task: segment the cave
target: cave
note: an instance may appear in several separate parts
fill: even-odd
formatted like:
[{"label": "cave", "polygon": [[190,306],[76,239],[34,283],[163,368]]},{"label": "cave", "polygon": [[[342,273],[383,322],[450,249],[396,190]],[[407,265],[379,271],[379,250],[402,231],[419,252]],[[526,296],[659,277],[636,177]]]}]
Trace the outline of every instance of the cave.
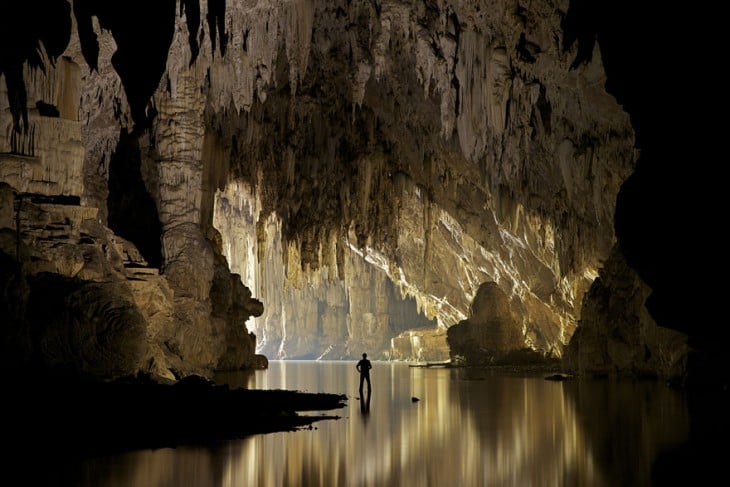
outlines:
[{"label": "cave", "polygon": [[716,65],[712,29],[674,44],[679,27],[695,21],[667,5],[663,12],[627,1],[499,2],[288,2],[255,6],[233,1],[95,2],[76,0],[37,0],[0,6],[0,308],[3,319],[2,362],[9,373],[82,375],[109,379],[142,373],[165,380],[266,367],[267,360],[357,360],[365,349],[371,359],[413,362],[556,364],[569,373],[651,378],[716,392],[727,391],[726,326],[721,310],[718,232],[719,124],[705,113],[714,106],[712,85],[681,61]]}]

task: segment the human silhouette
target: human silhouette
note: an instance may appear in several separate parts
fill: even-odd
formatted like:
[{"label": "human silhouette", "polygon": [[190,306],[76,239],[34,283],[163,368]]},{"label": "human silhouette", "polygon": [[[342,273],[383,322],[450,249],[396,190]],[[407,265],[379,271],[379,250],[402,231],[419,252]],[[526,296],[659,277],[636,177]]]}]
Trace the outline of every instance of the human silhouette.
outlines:
[{"label": "human silhouette", "polygon": [[362,400],[364,382],[367,382],[368,394],[368,401],[371,391],[370,370],[372,367],[371,362],[367,358],[367,353],[362,353],[362,359],[357,363],[356,368],[360,374],[360,384],[359,389]]}]

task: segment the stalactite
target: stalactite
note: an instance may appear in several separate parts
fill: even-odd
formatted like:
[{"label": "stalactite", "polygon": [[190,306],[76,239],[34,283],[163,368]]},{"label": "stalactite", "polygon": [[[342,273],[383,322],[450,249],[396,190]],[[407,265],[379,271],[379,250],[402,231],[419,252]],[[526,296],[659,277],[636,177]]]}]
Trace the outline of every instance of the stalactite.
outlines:
[{"label": "stalactite", "polygon": [[285,4],[285,23],[282,27],[290,70],[289,78],[291,94],[295,98],[297,88],[307,69],[310,47],[311,35],[315,8],[311,0],[294,0]]}]

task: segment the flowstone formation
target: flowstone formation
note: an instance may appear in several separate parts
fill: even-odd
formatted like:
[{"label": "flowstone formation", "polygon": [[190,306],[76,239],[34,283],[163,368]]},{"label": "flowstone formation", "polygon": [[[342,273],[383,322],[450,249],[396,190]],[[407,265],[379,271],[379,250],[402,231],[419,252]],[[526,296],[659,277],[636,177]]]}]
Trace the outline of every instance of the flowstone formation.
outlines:
[{"label": "flowstone formation", "polygon": [[511,345],[558,358],[580,319],[581,301],[614,243],[613,218],[616,194],[637,160],[628,115],[604,89],[605,78],[599,51],[587,62],[571,66],[575,53],[563,34],[568,1],[422,2],[309,1],[223,2],[97,2],[74,0],[57,22],[68,22],[68,36],[50,45],[38,40],[44,71],[22,58],[23,80],[28,97],[21,107],[11,92],[1,114],[0,150],[19,156],[36,156],[36,147],[53,146],[48,133],[19,123],[25,114],[47,124],[42,109],[64,106],[59,98],[26,87],[52,87],[63,65],[77,74],[69,100],[79,105],[70,111],[83,148],[83,169],[69,160],[40,158],[51,166],[78,173],[75,192],[50,192],[78,196],[83,207],[98,208],[97,216],[152,272],[155,292],[133,288],[134,301],[142,300],[148,339],[169,360],[160,369],[202,369],[255,363],[246,318],[260,350],[271,358],[354,358],[366,350],[373,359],[438,360],[448,359],[447,329],[467,318],[481,285],[492,282],[514,314]]}]

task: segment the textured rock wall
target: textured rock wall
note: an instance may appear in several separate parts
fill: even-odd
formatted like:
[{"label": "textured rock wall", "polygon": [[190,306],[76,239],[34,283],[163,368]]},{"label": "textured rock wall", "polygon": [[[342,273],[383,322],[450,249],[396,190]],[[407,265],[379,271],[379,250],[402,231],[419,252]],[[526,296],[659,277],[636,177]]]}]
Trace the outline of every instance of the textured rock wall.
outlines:
[{"label": "textured rock wall", "polygon": [[215,370],[263,366],[266,359],[255,355],[255,338],[241,325],[253,314],[261,314],[262,306],[230,271],[224,259],[220,256],[210,292],[210,305],[176,297],[169,280],[146,262],[134,245],[116,235],[98,221],[98,209],[79,205],[48,203],[45,195],[18,195],[17,190],[0,181],[0,308],[3,318],[2,341],[3,345],[2,362],[5,369],[27,374],[34,371],[83,374],[100,377],[116,377],[142,371],[169,378],[195,374],[209,375]]},{"label": "textured rock wall", "polygon": [[62,58],[53,64],[45,55],[45,49],[40,49],[44,56],[44,67],[32,67],[26,64],[22,73],[29,103],[26,114],[27,122],[22,127],[16,126],[12,115],[11,98],[5,83],[0,84],[0,109],[2,124],[0,128],[0,180],[6,181],[20,191],[48,195],[81,196],[83,192],[83,178],[81,161],[85,155],[82,140],[82,125],[79,120],[80,82],[80,67],[68,58]]},{"label": "textured rock wall", "polygon": [[[209,225],[201,225],[203,125],[204,96],[197,92],[194,76],[188,91],[182,77],[176,85],[182,92],[161,91],[155,101],[150,98],[158,82],[145,94],[150,82],[126,78],[136,41],[130,42],[129,32],[142,33],[149,20],[165,12],[160,9],[140,24],[126,23],[114,3],[95,5],[81,1],[54,21],[72,26],[66,39],[50,46],[41,34],[37,39],[25,37],[38,59],[22,52],[8,57],[5,45],[0,58],[0,73],[8,80],[0,105],[0,125],[6,127],[0,140],[0,178],[13,185],[2,188],[8,200],[3,206],[3,288],[18,287],[17,291],[2,293],[10,324],[3,333],[9,346],[3,363],[23,369],[66,370],[98,376],[116,376],[141,370],[170,378],[194,374],[210,375],[214,370],[264,366],[265,358],[255,355],[255,338],[244,325],[249,316],[262,314],[262,307],[236,275],[231,274]],[[17,23],[10,31],[25,36],[36,18],[23,8],[6,12]],[[160,106],[154,117],[145,110],[148,100]],[[142,70],[150,59],[142,53],[137,67]],[[131,240],[112,232],[105,223]]]},{"label": "textured rock wall", "polygon": [[34,202],[30,196],[20,199],[15,198],[16,190],[4,183],[0,183],[1,204],[0,253],[2,257],[3,345],[3,364],[6,369],[26,373],[33,370],[47,369],[101,376],[116,376],[134,372],[140,368],[148,351],[146,336],[146,324],[139,308],[135,306],[132,289],[124,275],[122,245],[109,231],[97,223],[95,208]]},{"label": "textured rock wall", "polygon": [[[264,286],[298,289],[304,284],[323,289],[310,293],[324,296],[333,279],[345,282],[344,295],[374,283],[362,273],[358,282],[327,261],[354,249],[376,262],[402,295],[414,298],[427,319],[436,320],[441,331],[465,318],[480,283],[496,281],[511,300],[527,345],[556,355],[572,334],[580,312],[580,300],[595,274],[595,267],[614,242],[611,226],[614,196],[634,162],[632,131],[625,114],[603,88],[604,77],[598,52],[590,63],[569,70],[572,53],[561,51],[562,19],[568,5],[539,2],[478,4],[458,1],[450,4],[272,2],[228,5],[223,29],[191,44],[191,33],[211,32],[203,5],[198,26],[191,25],[188,10],[178,12],[166,66],[154,99],[153,137],[147,142],[160,166],[152,190],[161,213],[168,275],[188,276],[192,262],[211,262],[194,225],[208,226],[214,191],[241,180],[253,188],[256,226],[265,225],[273,211],[281,227],[276,258],[263,266],[277,278]],[[271,312],[264,328],[279,357],[324,353],[330,344],[315,351],[313,310],[294,305],[295,313]],[[384,324],[382,303],[361,299],[355,320],[380,333],[379,344],[395,336]],[[196,300],[207,286],[210,265],[204,265],[199,283],[175,279]],[[235,238],[223,231],[224,250]],[[293,349],[280,348],[286,336]],[[319,269],[326,266],[327,279],[322,280]],[[231,246],[230,261],[240,260]],[[194,226],[180,226],[187,217]],[[248,272],[263,273],[246,264]]]},{"label": "textured rock wall", "polygon": [[580,325],[566,349],[563,363],[567,369],[583,374],[624,374],[655,377],[673,380],[682,380],[687,370],[688,349],[687,336],[680,332],[657,325],[643,304],[651,290],[626,263],[624,256],[616,245],[587,294],[583,306]]},{"label": "textured rock wall", "polygon": [[[582,298],[614,241],[612,223],[615,195],[634,165],[633,133],[627,115],[606,91],[600,53],[571,69],[574,52],[564,51],[562,23],[568,8],[567,2],[361,2],[277,1],[227,4],[223,12],[203,3],[166,1],[138,9],[145,14],[135,22],[121,3],[96,4],[78,0],[72,5],[76,23],[64,55],[80,67],[82,138],[86,150],[84,200],[103,209],[116,174],[108,169],[121,135],[133,136],[140,163],[138,187],[153,200],[160,226],[161,272],[174,294],[174,319],[183,329],[169,345],[176,355],[208,368],[226,346],[210,298],[221,251],[254,293],[270,298],[256,334],[275,356],[343,356],[365,346],[386,350],[404,330],[389,324],[389,294],[416,302],[415,329],[433,319],[432,335],[443,344],[446,329],[466,318],[480,284],[494,281],[508,299],[524,345],[557,356],[576,328]],[[256,248],[252,248],[252,231],[242,235],[238,221],[213,217],[225,199],[244,198],[234,206],[246,228],[255,228]],[[109,212],[129,214],[124,199],[111,198]],[[215,243],[213,225],[221,232],[220,249]]]},{"label": "textured rock wall", "polygon": [[[307,272],[301,270],[299,249],[293,245],[282,248],[281,222],[273,213],[264,221],[257,221],[260,204],[249,186],[234,182],[217,195],[213,222],[224,237],[224,253],[231,262],[231,267],[250,288],[259,290],[257,294],[266,304],[262,316],[254,319],[252,327],[258,338],[259,351],[270,358],[320,358],[329,359],[358,358],[364,349],[373,357],[413,358],[409,348],[408,354],[391,345],[390,339],[404,330],[428,326],[432,328],[435,323],[425,317],[415,301],[397,291],[386,271],[370,262],[358,249],[345,246],[346,242],[337,242],[337,236],[333,234],[328,242],[322,245],[318,253],[326,264]],[[335,251],[339,246],[341,255],[322,255],[328,251]]]},{"label": "textured rock wall", "polygon": [[[495,2],[487,6],[462,1],[445,4],[365,3],[312,3],[305,14],[296,4],[273,4],[229,11],[231,40],[241,32],[247,33],[242,52],[231,42],[223,59],[245,68],[255,54],[259,62],[250,72],[265,73],[256,84],[243,81],[237,90],[214,79],[227,76],[213,69],[210,74],[218,101],[228,88],[237,111],[209,108],[210,123],[229,149],[231,178],[246,181],[253,188],[258,222],[274,213],[280,224],[286,281],[318,283],[316,269],[329,264],[325,260],[353,248],[386,274],[402,295],[414,297],[420,310],[442,330],[466,318],[477,289],[484,282],[496,282],[509,298],[526,346],[557,356],[576,328],[582,298],[613,243],[612,216],[617,189],[631,170],[636,156],[628,117],[603,88],[604,77],[599,52],[586,64],[570,70],[571,52],[562,52],[562,21],[567,4]],[[266,326],[287,327],[297,319],[290,315]],[[373,284],[361,273],[362,284],[345,280],[356,289]],[[370,302],[372,321],[377,324],[378,302]],[[281,7],[285,12],[272,27]]]}]

